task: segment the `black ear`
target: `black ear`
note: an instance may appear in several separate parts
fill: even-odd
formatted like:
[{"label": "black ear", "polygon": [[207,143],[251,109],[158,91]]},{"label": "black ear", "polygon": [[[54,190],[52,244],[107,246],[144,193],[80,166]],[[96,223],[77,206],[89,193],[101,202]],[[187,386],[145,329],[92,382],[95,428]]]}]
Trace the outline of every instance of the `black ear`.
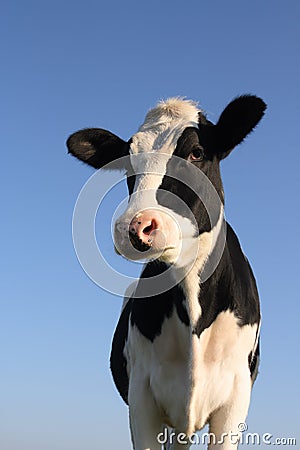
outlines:
[{"label": "black ear", "polygon": [[255,127],[261,119],[263,117],[266,106],[263,100],[253,95],[244,95],[236,98],[224,109],[216,125],[210,127],[203,131],[206,136],[207,145],[212,153],[217,155],[220,160],[226,157],[234,147],[241,143],[244,139]]},{"label": "black ear", "polygon": [[80,130],[73,134],[68,138],[67,143],[68,151],[74,156],[95,168],[100,168],[113,161],[116,161],[114,168],[122,170],[124,167],[121,162],[119,167],[117,161],[120,158],[129,154],[129,144],[117,136],[110,132],[102,129],[94,128]]}]

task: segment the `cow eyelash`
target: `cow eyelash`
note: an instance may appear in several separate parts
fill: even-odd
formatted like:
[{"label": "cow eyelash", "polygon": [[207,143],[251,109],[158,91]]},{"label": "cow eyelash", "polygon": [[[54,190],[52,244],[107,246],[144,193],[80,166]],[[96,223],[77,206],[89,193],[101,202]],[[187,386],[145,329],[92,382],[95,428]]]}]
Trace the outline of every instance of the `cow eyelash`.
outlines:
[{"label": "cow eyelash", "polygon": [[190,161],[196,162],[200,162],[204,160],[205,158],[205,156],[202,147],[196,147],[198,148],[194,148],[190,153],[188,159]]}]

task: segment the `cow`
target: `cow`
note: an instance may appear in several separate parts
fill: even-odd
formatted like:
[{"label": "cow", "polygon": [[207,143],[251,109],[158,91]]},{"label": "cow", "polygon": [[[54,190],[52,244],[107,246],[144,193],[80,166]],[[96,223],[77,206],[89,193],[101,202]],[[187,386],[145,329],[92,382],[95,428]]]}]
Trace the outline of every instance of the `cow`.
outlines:
[{"label": "cow", "polygon": [[[148,112],[143,123],[135,134],[127,141],[106,130],[95,128],[83,129],[71,135],[67,141],[68,150],[74,156],[95,168],[111,168],[126,171],[129,198],[127,208],[115,222],[114,241],[117,252],[129,259],[146,261],[136,288],[127,296],[113,337],[110,362],[113,379],[122,398],[129,407],[129,418],[133,449],[138,450],[180,449],[190,449],[193,434],[209,424],[209,449],[236,450],[248,411],[252,386],[258,373],[259,355],[259,338],[261,318],[257,286],[252,270],[235,233],[224,217],[224,194],[220,172],[220,162],[253,130],[264,115],[266,105],[262,99],[254,95],[247,94],[236,97],[224,109],[217,122],[213,124],[195,102],[178,97],[161,101]],[[161,441],[166,429],[167,440]]]}]

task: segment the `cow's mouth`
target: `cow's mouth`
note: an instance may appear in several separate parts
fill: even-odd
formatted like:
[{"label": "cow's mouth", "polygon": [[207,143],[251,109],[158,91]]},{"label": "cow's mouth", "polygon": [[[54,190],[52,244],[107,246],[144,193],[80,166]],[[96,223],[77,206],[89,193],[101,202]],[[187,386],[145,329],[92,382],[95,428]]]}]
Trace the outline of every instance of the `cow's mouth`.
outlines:
[{"label": "cow's mouth", "polygon": [[135,249],[141,252],[145,252],[149,250],[151,247],[151,239],[149,239],[149,243],[146,243],[141,240],[136,233],[131,233],[133,232],[129,231],[129,238],[131,243]]}]

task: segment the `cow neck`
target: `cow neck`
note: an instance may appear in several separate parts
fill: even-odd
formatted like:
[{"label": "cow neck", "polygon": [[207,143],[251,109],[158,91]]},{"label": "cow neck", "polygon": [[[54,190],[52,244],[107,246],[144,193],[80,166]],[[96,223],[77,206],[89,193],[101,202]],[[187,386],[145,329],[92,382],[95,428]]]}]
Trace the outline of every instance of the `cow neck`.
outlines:
[{"label": "cow neck", "polygon": [[[224,238],[224,226],[225,222],[224,217],[224,207],[222,206],[217,223],[215,225],[209,232],[202,233],[197,239],[197,243],[193,244],[198,247],[198,253],[193,263],[190,262],[185,265],[179,267],[176,263],[172,266],[172,274],[175,279],[179,281],[179,285],[183,291],[186,299],[187,310],[192,328],[194,328],[202,314],[200,299],[201,281],[203,281],[202,273],[204,273],[207,266],[215,269],[223,253],[224,245],[219,245],[222,240],[222,235]],[[219,251],[215,252],[214,251],[217,247],[218,244]],[[217,259],[211,262],[211,258]]]}]

